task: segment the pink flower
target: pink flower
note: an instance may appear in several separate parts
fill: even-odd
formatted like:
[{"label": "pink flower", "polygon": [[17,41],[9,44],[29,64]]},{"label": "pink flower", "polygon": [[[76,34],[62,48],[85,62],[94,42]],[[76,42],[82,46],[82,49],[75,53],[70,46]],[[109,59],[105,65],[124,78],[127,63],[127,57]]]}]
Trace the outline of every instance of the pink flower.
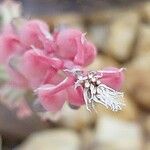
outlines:
[{"label": "pink flower", "polygon": [[[85,38],[85,34],[80,31],[76,29],[66,29],[50,34],[48,26],[45,22],[38,20],[31,20],[22,22],[21,26],[15,26],[18,24],[11,24],[7,26],[3,27],[3,34],[0,35],[0,63],[3,63],[7,68],[7,70],[10,76],[10,80],[7,82],[15,87],[23,88],[25,90],[32,90],[37,92],[38,102],[48,111],[56,112],[60,110],[66,101],[70,106],[80,107],[85,104],[88,109],[88,103],[91,103],[92,100],[96,102],[103,103],[103,105],[108,106],[114,110],[118,109],[120,107],[119,102],[114,101],[115,97],[119,98],[122,93],[118,92],[122,85],[124,78],[123,73],[123,69],[111,68],[107,68],[103,70],[96,71],[96,75],[95,73],[94,76],[99,76],[99,78],[95,77],[96,81],[92,82],[93,78],[90,78],[89,76],[91,72],[86,71],[84,67],[88,65],[93,61],[96,56],[96,49],[94,45],[89,41]],[[19,103],[19,112],[23,109],[26,115],[29,113],[24,104],[25,103]],[[97,99],[93,96],[95,91],[99,94]],[[109,97],[110,98],[110,102],[106,99]],[[116,107],[114,109],[113,107],[114,102]],[[87,95],[91,92],[91,97]],[[86,90],[86,81],[88,85]],[[112,95],[116,95],[113,98]],[[97,84],[100,83],[101,85]]]},{"label": "pink flower", "polygon": [[119,91],[121,89],[124,79],[124,73],[123,75],[124,68],[119,69],[111,67],[112,68],[106,68],[103,70],[98,72],[100,73],[98,74],[102,74],[101,82],[106,85],[114,89],[115,90]]},{"label": "pink flower", "polygon": [[48,33],[49,35],[49,30],[48,26],[45,22],[38,20],[30,20],[32,21],[27,21],[19,31],[19,35],[22,42],[27,48],[30,48],[31,46],[32,45],[38,48],[43,48],[43,42],[45,38],[46,40],[46,36],[42,34]]},{"label": "pink flower", "polygon": [[[68,74],[68,77],[57,85],[49,85],[43,86],[37,89],[36,91],[38,94],[39,99],[44,108],[49,111],[56,111],[60,110],[65,102],[61,98],[61,101],[59,95],[67,94],[67,98],[64,99],[71,105],[80,107],[81,105],[85,104],[85,100],[83,94],[83,87],[81,86],[75,88],[75,84],[77,80],[75,74]],[[123,72],[122,74],[123,68],[119,69],[115,68],[109,68],[107,69],[98,71],[98,75],[100,76],[100,81],[107,86],[115,90],[119,90],[121,87],[124,79],[123,78]],[[52,103],[52,101],[54,102],[56,103]],[[53,101],[52,99],[53,97]]]},{"label": "pink flower", "polygon": [[65,88],[61,87],[59,88],[58,92],[55,92],[56,88],[59,85],[45,85],[38,89],[38,97],[40,102],[44,108],[48,111],[55,112],[60,111],[63,106],[66,100],[67,101],[69,105],[70,104],[74,106],[79,106],[79,107],[85,103],[83,97],[81,89],[75,89],[74,86],[70,87],[67,90],[67,84]]},{"label": "pink flower", "polygon": [[42,84],[44,84],[45,81],[47,81],[47,82],[55,76],[58,70],[62,68],[63,63],[60,59],[56,58],[52,57],[54,58],[47,57],[41,50],[33,48],[33,49],[30,50],[26,52],[23,56],[22,61],[20,65],[20,72],[22,72],[22,73],[28,81],[30,85],[32,88],[36,88]]},{"label": "pink flower", "polygon": [[67,88],[67,92],[68,100],[67,98],[68,103],[72,105],[72,106],[76,106],[80,107],[80,106],[85,104],[85,102],[83,96],[83,89],[81,87],[75,88],[74,86],[70,86],[72,87]]},{"label": "pink flower", "polygon": [[4,63],[7,62],[8,58],[12,55],[17,54],[15,53],[20,53],[22,51],[22,47],[19,39],[16,35],[9,33],[11,34],[2,34],[0,37],[0,63]]},{"label": "pink flower", "polygon": [[[24,55],[19,57],[20,59],[18,63],[14,66],[13,67],[13,63],[11,60],[9,63],[8,71],[11,76],[13,85],[16,85],[20,87],[30,87],[34,89],[41,85],[45,83],[49,83],[54,77],[57,73],[57,71],[61,69],[63,65],[63,63],[60,59],[52,57],[46,57],[48,56],[44,55],[44,52],[39,49],[36,49],[34,48],[24,53]],[[11,58],[14,59],[16,58]]]},{"label": "pink flower", "polygon": [[57,47],[56,54],[57,56],[62,58],[64,59],[68,59],[74,62],[75,64],[85,66],[91,63],[94,59],[96,55],[96,49],[94,45],[86,40],[85,35],[80,31],[76,29],[67,29],[59,32],[56,37],[56,43]]},{"label": "pink flower", "polygon": [[66,99],[66,93],[64,91],[58,92],[54,94],[50,94],[49,92],[49,88],[53,88],[56,86],[54,85],[48,85],[48,89],[46,85],[44,86],[39,90],[38,91],[38,97],[40,101],[40,102],[45,109],[52,112],[56,112],[60,110],[64,104]]},{"label": "pink flower", "polygon": [[[50,85],[50,84],[48,85],[39,87],[36,91],[37,95],[38,93],[39,100],[45,109],[49,111],[59,111],[62,107],[66,100],[66,93],[65,89],[73,85],[75,78],[72,76],[70,76],[68,77],[64,80],[58,84],[56,85]],[[65,94],[65,99],[64,97]]]}]

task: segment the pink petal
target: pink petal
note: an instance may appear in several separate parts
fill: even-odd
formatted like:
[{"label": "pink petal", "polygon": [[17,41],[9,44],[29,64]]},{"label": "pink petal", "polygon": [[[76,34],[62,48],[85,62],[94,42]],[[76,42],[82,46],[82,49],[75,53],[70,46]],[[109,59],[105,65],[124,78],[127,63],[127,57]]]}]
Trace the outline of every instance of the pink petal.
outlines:
[{"label": "pink petal", "polygon": [[32,45],[34,45],[34,46],[39,48],[43,48],[43,44],[41,40],[41,39],[43,36],[41,32],[42,32],[42,30],[49,32],[47,31],[49,31],[48,26],[46,23],[39,20],[33,20],[26,22],[22,28],[22,30],[21,30],[19,35],[20,35],[21,40],[26,47],[28,48]]},{"label": "pink petal", "polygon": [[57,56],[62,58],[71,60],[72,61],[77,65],[85,66],[91,63],[94,59],[96,55],[96,49],[93,44],[87,41],[84,34],[80,31],[76,29],[67,29],[59,32],[56,37],[56,41],[57,47],[56,54]]},{"label": "pink petal", "polygon": [[[43,83],[45,79],[48,74],[52,75],[51,76],[51,79],[56,73],[56,69],[51,66],[51,62],[46,58],[41,50],[36,49],[32,49],[28,51],[24,54],[22,61],[22,64],[20,66],[21,71],[28,80],[31,85],[32,88],[36,88]],[[55,65],[59,65],[61,64],[57,64]],[[56,60],[55,61],[56,63]]]},{"label": "pink petal", "polygon": [[84,60],[85,58],[84,65],[85,66],[86,66],[92,63],[96,57],[97,53],[96,47],[95,47],[93,43],[89,42],[87,42],[85,46],[86,48],[85,52],[84,53],[85,56]]},{"label": "pink petal", "polygon": [[43,38],[44,39],[40,41],[43,41],[44,50],[49,54],[50,54],[56,51],[57,47],[54,41],[45,39]]},{"label": "pink petal", "polygon": [[[56,85],[57,85],[65,79],[65,78],[61,73],[57,72],[58,73],[54,75],[56,76],[51,77],[52,78],[48,78],[51,80],[47,80],[49,81],[44,83],[50,83]],[[51,76],[51,74],[49,75]]]},{"label": "pink petal", "polygon": [[58,69],[62,69],[63,67],[63,61],[57,58],[52,57],[54,58],[49,58],[49,62],[52,66],[54,68]]},{"label": "pink petal", "polygon": [[[60,110],[65,102],[66,98],[66,95],[64,91],[59,92],[54,94],[49,94],[49,89],[48,91],[46,86],[45,85],[46,89],[44,89],[44,87],[39,90],[38,91],[38,95],[40,102],[45,109],[52,112],[56,112]],[[51,85],[52,89],[53,87],[53,85]],[[49,87],[50,88],[50,84]]]},{"label": "pink petal", "polygon": [[37,92],[40,90],[45,90],[50,93],[49,94],[49,95],[53,95],[61,91],[66,90],[66,89],[74,84],[75,78],[72,76],[68,76],[70,77],[65,78],[63,81],[56,85],[52,87],[47,85],[45,88],[45,85],[43,89],[43,86],[40,87],[35,90]]},{"label": "pink petal", "polygon": [[56,45],[57,43],[58,48],[56,52],[57,55],[63,58],[68,59],[74,59],[74,57],[76,54],[77,47],[76,40],[77,39],[81,39],[81,37],[82,33],[79,31],[75,29],[65,29],[67,30],[63,30],[58,33],[60,34],[57,34]]},{"label": "pink petal", "polygon": [[83,91],[79,86],[76,90],[73,85],[71,88],[70,86],[67,90],[68,98],[69,105],[70,104],[74,106],[80,106],[84,104],[85,104],[85,102],[83,96]]},{"label": "pink petal", "polygon": [[122,86],[124,79],[123,69],[124,70],[123,68],[119,69],[115,68],[107,68],[103,70],[98,73],[102,73],[103,75],[101,79],[101,82],[106,85],[116,90],[120,90],[120,89]]},{"label": "pink petal", "polygon": [[4,34],[0,36],[0,63],[2,63],[7,62],[8,58],[12,55],[18,52],[21,52],[22,50],[21,44],[18,38],[18,37],[13,34]]},{"label": "pink petal", "polygon": [[82,66],[86,66],[93,62],[93,61],[96,56],[96,50],[95,46],[91,43],[86,41],[84,42],[84,46],[81,42],[81,39],[79,44],[79,41],[78,43],[77,41],[78,45],[77,53],[74,60],[75,63]]},{"label": "pink petal", "polygon": [[24,75],[21,73],[17,67],[18,66],[14,66],[14,65],[11,59],[10,58],[8,65],[7,66],[7,70],[10,77],[10,82],[9,80],[10,86],[14,87],[27,88],[28,88],[28,82]]},{"label": "pink petal", "polygon": [[77,47],[77,51],[75,56],[74,59],[75,64],[79,65],[83,65],[85,62],[85,44],[84,46],[81,40],[81,37],[80,39],[76,39]]}]

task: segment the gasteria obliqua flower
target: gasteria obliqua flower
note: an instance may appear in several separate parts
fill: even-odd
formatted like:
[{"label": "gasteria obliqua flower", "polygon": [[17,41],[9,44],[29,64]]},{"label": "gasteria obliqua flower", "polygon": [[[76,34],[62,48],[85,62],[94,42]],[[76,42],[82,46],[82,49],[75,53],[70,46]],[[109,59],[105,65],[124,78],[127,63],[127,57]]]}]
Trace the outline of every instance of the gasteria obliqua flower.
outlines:
[{"label": "gasteria obliqua flower", "polygon": [[[122,85],[124,79],[123,72],[123,68],[119,69],[115,68],[107,68],[102,70],[94,71],[87,71],[85,67],[86,66],[92,63],[96,56],[96,50],[95,46],[91,42],[86,39],[85,34],[80,31],[76,29],[64,29],[57,32],[51,33],[49,32],[48,25],[44,22],[40,20],[25,20],[17,27],[16,24],[12,23],[5,27],[3,32],[0,36],[0,62],[5,66],[7,71],[10,76],[9,81],[4,84],[9,84],[13,85],[13,88],[21,88],[26,92],[30,91],[35,96],[35,92],[39,103],[43,106],[46,111],[56,112],[60,110],[66,101],[72,108],[78,108],[85,104],[87,109],[90,111],[95,108],[95,103],[101,104],[115,111],[121,110],[124,104],[121,100],[124,93],[119,92]],[[22,108],[24,108],[24,112],[29,114],[23,102],[16,106]],[[24,97],[19,99],[26,99],[26,97],[22,96]],[[21,109],[18,109],[20,114]]]}]

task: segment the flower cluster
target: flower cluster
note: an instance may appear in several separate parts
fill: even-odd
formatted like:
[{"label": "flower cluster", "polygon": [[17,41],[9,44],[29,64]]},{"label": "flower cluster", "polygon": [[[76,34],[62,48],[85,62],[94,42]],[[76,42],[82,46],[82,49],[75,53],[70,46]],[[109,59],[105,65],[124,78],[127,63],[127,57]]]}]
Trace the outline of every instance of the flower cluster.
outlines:
[{"label": "flower cluster", "polygon": [[[50,34],[48,26],[45,22],[38,20],[28,20],[30,21],[25,21],[19,25],[14,24],[13,22],[9,25],[4,27],[2,32],[0,36],[0,63],[4,65],[10,77],[10,78],[7,84],[11,85],[14,88],[18,88],[26,90],[30,90],[37,94],[37,102],[41,104],[47,111],[56,112],[60,110],[66,101],[71,107],[79,107],[85,103],[85,99],[83,93],[83,87],[74,87],[77,80],[76,72],[71,71],[74,70],[80,70],[86,73],[85,67],[90,64],[91,64],[95,57],[97,52],[95,46],[91,42],[86,39],[86,36],[87,35],[76,29],[63,29]],[[112,68],[108,68],[99,72],[103,72],[103,76],[101,78],[101,82],[117,91],[120,90],[123,80],[123,76],[122,69]]]}]

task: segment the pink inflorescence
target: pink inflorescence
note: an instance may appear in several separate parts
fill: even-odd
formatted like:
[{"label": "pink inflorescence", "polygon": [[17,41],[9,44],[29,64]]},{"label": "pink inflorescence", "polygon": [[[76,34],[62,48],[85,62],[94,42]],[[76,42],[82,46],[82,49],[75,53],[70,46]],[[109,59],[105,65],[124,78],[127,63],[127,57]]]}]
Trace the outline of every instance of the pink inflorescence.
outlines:
[{"label": "pink inflorescence", "polygon": [[[8,25],[0,35],[0,63],[6,66],[6,69],[10,76],[10,79],[7,84],[11,85],[14,88],[21,88],[25,90],[30,90],[36,93],[37,97],[37,101],[43,106],[46,111],[56,112],[60,110],[64,104],[66,102],[73,107],[79,107],[85,104],[84,88],[83,84],[79,84],[82,85],[76,87],[76,83],[78,79],[79,74],[82,72],[81,76],[88,76],[88,71],[84,68],[88,65],[92,63],[96,56],[96,50],[95,46],[91,42],[86,39],[86,35],[77,29],[63,29],[59,31],[52,33],[49,32],[48,26],[45,22],[38,20],[30,20],[24,22],[21,26],[17,27],[12,24]],[[106,69],[97,71],[97,75],[100,74],[100,82],[116,91],[119,91],[123,81],[123,69],[111,68]],[[80,70],[78,75],[78,70]]]}]

